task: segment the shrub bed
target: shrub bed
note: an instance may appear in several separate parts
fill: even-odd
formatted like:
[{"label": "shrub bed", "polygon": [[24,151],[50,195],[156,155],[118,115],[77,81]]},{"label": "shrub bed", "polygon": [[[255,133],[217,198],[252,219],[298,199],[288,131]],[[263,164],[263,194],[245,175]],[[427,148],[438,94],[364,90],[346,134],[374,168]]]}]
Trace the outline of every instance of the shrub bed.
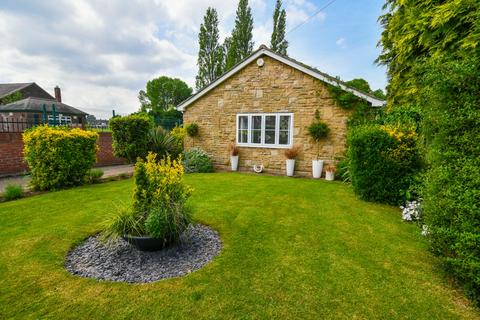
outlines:
[{"label": "shrub bed", "polygon": [[214,172],[213,164],[211,160],[207,154],[202,149],[198,148],[191,148],[183,151],[183,164],[186,173],[205,173]]},{"label": "shrub bed", "polygon": [[98,133],[78,129],[71,129],[56,127],[40,126],[23,133],[25,159],[30,168],[32,178],[31,183],[35,190],[49,190],[79,185],[85,183],[90,168],[95,164],[96,158]]}]

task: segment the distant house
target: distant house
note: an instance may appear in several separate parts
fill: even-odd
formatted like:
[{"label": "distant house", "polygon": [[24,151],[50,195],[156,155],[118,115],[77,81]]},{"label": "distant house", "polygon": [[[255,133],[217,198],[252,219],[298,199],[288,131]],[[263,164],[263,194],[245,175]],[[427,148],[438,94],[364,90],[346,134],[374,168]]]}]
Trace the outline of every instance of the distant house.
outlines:
[{"label": "distant house", "polygon": [[[59,87],[55,87],[55,98],[35,83],[10,83],[8,84],[0,84],[0,131],[21,131],[32,126],[44,123],[52,125],[69,125],[77,127],[83,127],[86,123],[86,119],[87,113],[66,104],[62,103],[61,95],[61,91]],[[10,102],[11,98],[17,98],[20,99]]]},{"label": "distant house", "polygon": [[[217,169],[226,169],[229,162],[228,144],[236,144],[240,150],[239,170],[251,170],[253,165],[263,165],[266,172],[279,173],[285,170],[285,157],[281,149],[291,148],[295,145],[300,147],[300,153],[297,158],[296,169],[298,174],[307,175],[311,172],[312,160],[317,158],[317,151],[319,159],[330,161],[344,153],[346,143],[347,121],[351,112],[339,107],[328,89],[328,85],[334,85],[364,100],[373,107],[383,107],[385,101],[351,87],[337,79],[295,60],[278,54],[262,46],[239,64],[177,106],[184,114],[184,123],[196,123],[199,127],[200,135],[194,140],[186,139],[186,147],[193,146],[202,148],[211,156]],[[308,134],[308,126],[314,121],[316,110],[319,111],[321,119],[328,124],[331,130],[327,138],[322,143],[319,151]]]}]

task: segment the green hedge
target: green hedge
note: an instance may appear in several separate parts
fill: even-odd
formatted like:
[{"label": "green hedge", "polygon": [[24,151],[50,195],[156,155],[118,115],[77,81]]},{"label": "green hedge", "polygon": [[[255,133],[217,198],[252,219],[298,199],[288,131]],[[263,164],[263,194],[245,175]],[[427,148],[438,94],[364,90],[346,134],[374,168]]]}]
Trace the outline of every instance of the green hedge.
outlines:
[{"label": "green hedge", "polygon": [[419,168],[420,159],[416,145],[417,136],[415,132],[404,132],[395,127],[391,127],[376,125],[365,125],[350,129],[348,136],[348,145],[349,173],[354,190],[363,200],[394,204],[398,204],[405,200],[408,190]]},{"label": "green hedge", "polygon": [[150,131],[153,127],[153,120],[149,117],[145,115],[131,115],[123,117],[116,117],[110,120],[109,125],[112,131],[113,145],[113,149],[116,156],[122,157],[127,159],[131,162],[135,161],[137,157],[145,158],[149,150]]},{"label": "green hedge", "polygon": [[84,184],[90,168],[95,164],[96,158],[98,133],[78,129],[54,128],[46,126],[40,126],[28,131],[23,134],[25,160],[29,166],[32,178],[31,182],[34,188],[38,190],[50,190]]},{"label": "green hedge", "polygon": [[435,63],[427,74],[424,82],[430,84],[424,89],[423,106],[425,118],[422,128],[425,132],[428,168],[422,194],[424,219],[429,231],[429,237],[434,253],[440,256],[448,273],[456,278],[474,300],[480,305],[480,94],[480,61],[472,58],[462,64],[456,61]]}]

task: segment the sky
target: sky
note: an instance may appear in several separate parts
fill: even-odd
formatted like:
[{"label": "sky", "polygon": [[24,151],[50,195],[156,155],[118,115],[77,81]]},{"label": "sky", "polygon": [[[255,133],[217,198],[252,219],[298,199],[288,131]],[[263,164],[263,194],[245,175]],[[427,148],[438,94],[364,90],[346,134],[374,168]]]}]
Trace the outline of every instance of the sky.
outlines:
[{"label": "sky", "polygon": [[[162,75],[180,78],[193,88],[197,71],[198,33],[206,9],[210,6],[217,9],[220,22],[219,28],[221,41],[230,34],[233,27],[237,0],[111,0],[107,1],[85,0],[59,0],[55,1],[25,0],[0,0],[0,83],[25,82],[35,82],[50,93],[57,84],[62,90],[63,102],[101,118],[110,118],[113,109],[118,114],[128,114],[139,110],[138,91],[145,88],[147,81]],[[374,63],[381,50],[376,46],[382,30],[376,19],[382,12],[383,0],[335,0],[324,10],[314,14],[333,0],[282,0],[287,13],[287,39],[289,43],[288,54],[293,58],[343,80],[365,78],[373,89],[384,88],[387,80],[385,68]],[[269,45],[273,21],[272,17],[275,0],[249,0],[254,18],[253,40],[255,49],[263,44]]]}]

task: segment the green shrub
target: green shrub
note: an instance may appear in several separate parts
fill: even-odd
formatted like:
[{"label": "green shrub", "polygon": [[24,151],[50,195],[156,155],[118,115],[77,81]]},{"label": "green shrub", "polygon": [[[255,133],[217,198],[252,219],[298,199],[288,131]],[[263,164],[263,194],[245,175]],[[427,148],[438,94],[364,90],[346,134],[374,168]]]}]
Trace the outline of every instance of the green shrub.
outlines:
[{"label": "green shrub", "polygon": [[428,84],[424,89],[422,97],[424,101],[422,107],[425,118],[422,125],[425,135],[427,153],[426,158],[428,166],[422,191],[424,220],[428,227],[428,236],[434,253],[442,258],[443,265],[450,275],[454,276],[476,303],[480,305],[480,108],[480,61],[472,58],[462,63],[456,61],[448,62],[436,62],[426,74],[424,82]]},{"label": "green shrub", "polygon": [[9,201],[21,198],[25,195],[24,194],[23,189],[21,185],[12,184],[8,184],[5,188],[3,195],[4,199],[8,201]]},{"label": "green shrub", "polygon": [[121,210],[112,216],[104,225],[104,238],[110,239],[125,235],[136,235],[149,236],[169,242],[178,240],[181,234],[191,221],[190,211],[186,209],[186,203],[191,193],[190,188],[183,183],[184,169],[179,160],[172,160],[168,157],[158,161],[155,154],[149,153],[145,161],[139,159],[135,166],[135,187],[133,208]]},{"label": "green shrub", "polygon": [[116,209],[107,220],[103,222],[102,227],[103,231],[101,235],[103,240],[114,240],[125,235],[137,236],[141,236],[145,234],[144,225],[142,220],[138,218],[138,214],[130,207],[117,207]]},{"label": "green shrub", "polygon": [[92,169],[88,172],[87,181],[92,184],[101,182],[100,181],[100,180],[104,173],[103,170],[99,169]]},{"label": "green shrub", "polygon": [[113,149],[116,156],[122,157],[127,159],[131,162],[135,161],[137,157],[145,158],[149,150],[150,132],[153,127],[153,120],[149,117],[145,115],[130,115],[123,117],[116,117],[110,120],[109,126],[112,131],[113,145]]},{"label": "green shrub", "polygon": [[394,127],[384,127],[376,125],[365,125],[351,129],[348,135],[348,146],[349,172],[354,190],[362,199],[392,204],[398,204],[405,200],[407,192],[419,168],[419,155],[416,145],[417,135],[414,131],[406,132],[400,131]]},{"label": "green shrub", "polygon": [[181,146],[176,136],[172,135],[161,127],[155,127],[150,132],[150,138],[149,151],[156,153],[160,157],[164,157],[168,155],[175,159],[180,155],[183,150],[183,141]]},{"label": "green shrub", "polygon": [[40,126],[23,133],[25,159],[29,166],[32,178],[31,183],[34,188],[38,190],[48,190],[79,185],[85,183],[90,168],[95,164],[96,158],[98,133],[78,129],[69,129],[56,127]]},{"label": "green shrub", "polygon": [[186,173],[206,173],[213,172],[214,170],[213,164],[211,160],[207,154],[202,150],[198,148],[191,148],[184,151],[183,154],[183,164]]}]

